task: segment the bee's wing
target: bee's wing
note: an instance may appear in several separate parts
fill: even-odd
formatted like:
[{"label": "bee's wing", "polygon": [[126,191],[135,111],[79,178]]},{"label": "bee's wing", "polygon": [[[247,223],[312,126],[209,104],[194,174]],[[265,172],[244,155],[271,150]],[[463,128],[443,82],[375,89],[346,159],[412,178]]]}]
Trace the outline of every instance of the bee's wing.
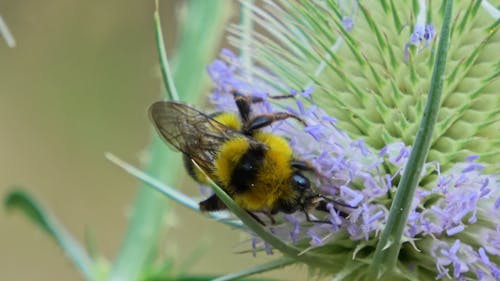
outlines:
[{"label": "bee's wing", "polygon": [[205,114],[187,105],[181,103],[166,101],[160,101],[153,104],[149,109],[150,118],[154,124],[157,131],[166,142],[192,159],[207,172],[212,171],[213,163],[219,147],[229,139],[242,135]]}]

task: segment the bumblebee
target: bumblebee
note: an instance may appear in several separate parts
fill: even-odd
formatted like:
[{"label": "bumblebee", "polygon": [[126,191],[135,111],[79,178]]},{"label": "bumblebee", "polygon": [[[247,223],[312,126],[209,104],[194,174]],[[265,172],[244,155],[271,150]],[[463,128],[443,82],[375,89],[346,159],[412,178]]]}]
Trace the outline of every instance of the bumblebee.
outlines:
[{"label": "bumblebee", "polygon": [[[227,193],[241,207],[262,224],[266,225],[253,212],[260,212],[266,214],[274,224],[273,215],[279,212],[290,214],[299,211],[304,212],[307,220],[313,222],[328,223],[330,222],[310,219],[309,212],[315,209],[328,212],[325,197],[312,190],[310,181],[303,173],[308,172],[315,172],[314,168],[305,161],[294,158],[292,149],[285,138],[260,130],[276,122],[292,118],[305,125],[302,119],[288,112],[275,112],[270,114],[252,115],[251,104],[264,101],[261,97],[245,96],[233,90],[233,96],[240,116],[226,112],[219,112],[209,115],[185,104],[171,101],[158,101],[149,107],[149,116],[160,136],[173,148],[183,153],[184,166],[191,177],[199,183],[206,184],[207,180],[204,173]],[[227,209],[226,205],[214,194],[199,204],[200,211],[211,212]],[[192,162],[193,160],[204,172],[199,171]],[[290,96],[275,96],[274,98],[286,98]]]}]

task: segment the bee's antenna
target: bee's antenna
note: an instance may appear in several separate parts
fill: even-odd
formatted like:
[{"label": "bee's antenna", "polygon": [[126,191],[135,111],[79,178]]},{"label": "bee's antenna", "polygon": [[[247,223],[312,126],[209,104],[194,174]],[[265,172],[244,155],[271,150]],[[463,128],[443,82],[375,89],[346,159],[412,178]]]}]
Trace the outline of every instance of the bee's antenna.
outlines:
[{"label": "bee's antenna", "polygon": [[317,196],[329,202],[330,203],[340,206],[353,209],[357,208],[357,206],[352,206],[343,202],[341,202],[337,200],[331,198],[327,196],[320,194],[317,195]]},{"label": "bee's antenna", "polygon": [[328,204],[330,203],[337,206],[339,206],[342,208],[336,208],[336,210],[340,212],[339,216],[346,218],[349,214],[348,210],[345,209],[353,209],[357,208],[356,206],[352,206],[348,204],[339,201],[326,196],[325,195],[317,194],[318,198],[322,199],[323,200],[318,201],[316,206],[315,207],[316,210],[325,212],[330,213],[331,209],[331,206],[329,209]]}]

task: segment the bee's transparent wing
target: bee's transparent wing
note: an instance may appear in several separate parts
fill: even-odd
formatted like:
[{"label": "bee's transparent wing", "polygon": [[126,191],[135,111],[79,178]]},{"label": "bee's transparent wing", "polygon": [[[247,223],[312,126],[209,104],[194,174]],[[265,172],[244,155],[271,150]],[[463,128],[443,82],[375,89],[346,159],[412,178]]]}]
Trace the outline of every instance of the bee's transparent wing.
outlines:
[{"label": "bee's transparent wing", "polygon": [[217,152],[220,146],[228,140],[237,136],[244,136],[229,128],[205,114],[187,105],[181,103],[166,101],[159,101],[151,105],[149,109],[149,115],[156,129],[164,140],[174,148],[182,152],[197,163],[206,173],[212,171],[213,163]]}]

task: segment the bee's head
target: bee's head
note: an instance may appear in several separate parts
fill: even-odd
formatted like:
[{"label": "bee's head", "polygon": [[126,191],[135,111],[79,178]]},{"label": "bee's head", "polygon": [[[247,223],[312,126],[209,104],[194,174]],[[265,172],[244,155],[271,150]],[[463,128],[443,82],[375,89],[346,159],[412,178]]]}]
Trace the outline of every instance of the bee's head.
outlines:
[{"label": "bee's head", "polygon": [[309,179],[301,173],[297,171],[292,176],[292,184],[294,185],[295,189],[299,194],[297,204],[301,206],[305,210],[309,210],[316,209],[321,206],[321,210],[326,210],[326,204],[330,201],[325,197],[317,194],[311,187],[311,183]]}]

